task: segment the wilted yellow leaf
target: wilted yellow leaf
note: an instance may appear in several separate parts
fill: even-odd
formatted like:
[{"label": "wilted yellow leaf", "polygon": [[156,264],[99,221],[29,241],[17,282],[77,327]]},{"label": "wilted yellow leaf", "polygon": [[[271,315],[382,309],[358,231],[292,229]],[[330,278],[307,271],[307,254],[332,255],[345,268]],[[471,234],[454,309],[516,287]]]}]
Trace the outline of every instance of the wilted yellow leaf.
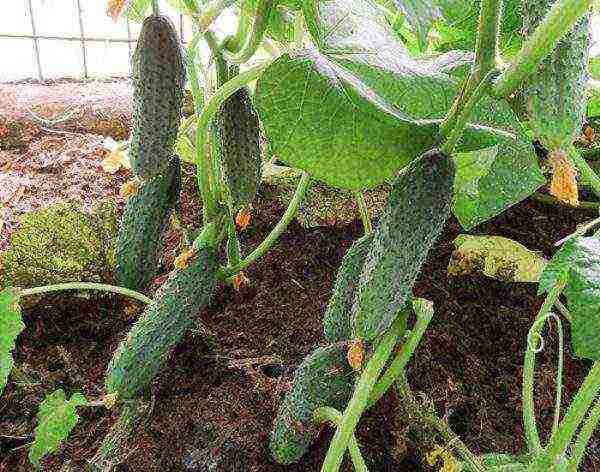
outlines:
[{"label": "wilted yellow leaf", "polygon": [[139,178],[135,178],[123,184],[120,190],[120,196],[126,200],[136,195],[143,182]]},{"label": "wilted yellow leaf", "polygon": [[538,282],[546,261],[541,255],[510,239],[498,236],[482,236],[460,235],[453,241],[457,249],[453,253],[447,269],[450,276],[467,275],[479,271],[488,277],[511,282]]},{"label": "wilted yellow leaf", "polygon": [[433,451],[426,454],[426,458],[429,465],[433,466],[441,461],[442,465],[439,470],[439,472],[459,472],[461,469],[458,462],[454,456],[449,450],[438,445],[435,445]]},{"label": "wilted yellow leaf", "polygon": [[550,154],[549,161],[552,167],[552,177],[550,189],[551,194],[555,196],[559,200],[570,205],[575,206],[579,205],[578,197],[577,172],[575,168],[563,151],[557,151]]}]

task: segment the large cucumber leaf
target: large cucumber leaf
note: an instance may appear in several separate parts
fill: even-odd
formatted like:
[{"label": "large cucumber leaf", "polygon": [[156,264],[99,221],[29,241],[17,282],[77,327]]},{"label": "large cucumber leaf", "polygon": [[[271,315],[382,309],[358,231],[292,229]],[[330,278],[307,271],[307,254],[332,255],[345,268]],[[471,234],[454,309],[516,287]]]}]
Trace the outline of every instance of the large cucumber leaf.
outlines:
[{"label": "large cucumber leaf", "polygon": [[[470,61],[471,54],[448,53],[440,56],[414,58],[395,37],[383,13],[370,0],[325,0],[318,2],[306,2],[303,7],[307,24],[316,48],[282,56],[269,66],[258,81],[255,102],[274,153],[288,165],[306,170],[314,177],[336,187],[348,189],[371,188],[389,179],[411,160],[434,146],[438,126],[460,89],[460,81],[451,73]],[[464,226],[468,228],[497,214],[505,208],[527,196],[544,182],[535,158],[534,151],[517,118],[505,102],[485,97],[468,127],[458,150],[468,152],[497,146],[496,156],[488,174],[478,178],[475,187],[469,183],[469,196],[458,200],[455,209]],[[462,210],[461,200],[471,205],[468,210]]]},{"label": "large cucumber leaf", "polygon": [[57,450],[61,442],[67,437],[78,421],[79,417],[76,413],[76,407],[88,404],[84,395],[80,393],[74,393],[67,402],[64,391],[60,389],[47,396],[40,405],[37,417],[38,424],[35,430],[35,439],[33,443],[30,447],[28,456],[31,463],[37,468],[41,468],[40,459],[45,455]]},{"label": "large cucumber leaf", "polygon": [[600,238],[594,237],[577,237],[566,242],[547,265],[540,280],[539,287],[540,292],[549,291],[556,283],[566,282],[564,293],[567,298],[569,309],[572,315],[571,328],[571,335],[573,348],[577,356],[590,359],[596,361],[600,360],[600,306]]},{"label": "large cucumber leaf", "polygon": [[12,353],[15,347],[15,343],[18,336],[25,328],[21,316],[21,311],[19,303],[20,296],[18,289],[12,287],[8,287],[0,291],[0,394],[2,394],[14,364]]}]

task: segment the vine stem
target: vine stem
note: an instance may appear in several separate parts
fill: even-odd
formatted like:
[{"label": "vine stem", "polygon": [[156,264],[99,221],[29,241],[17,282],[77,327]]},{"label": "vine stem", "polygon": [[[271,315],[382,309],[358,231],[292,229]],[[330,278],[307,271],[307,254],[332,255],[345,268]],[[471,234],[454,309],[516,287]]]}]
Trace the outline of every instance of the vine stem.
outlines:
[{"label": "vine stem", "polygon": [[529,332],[527,338],[527,343],[524,362],[522,391],[523,403],[523,419],[526,439],[528,447],[530,453],[537,454],[541,451],[541,445],[538,431],[536,426],[534,400],[533,396],[534,386],[535,356],[536,352],[531,341],[534,335],[540,336],[539,332],[546,318],[550,313],[551,309],[558,299],[564,287],[564,283],[558,283],[551,289],[543,303]]},{"label": "vine stem", "polygon": [[367,404],[371,390],[391,353],[402,330],[405,317],[399,316],[394,322],[390,328],[381,338],[373,355],[366,365],[356,384],[353,394],[344,412],[342,421],[333,438],[320,472],[337,472],[341,465],[346,449],[361,416]]},{"label": "vine stem", "polygon": [[88,282],[70,282],[24,289],[20,289],[20,295],[24,296],[40,294],[52,292],[71,290],[93,290],[120,294],[140,301],[147,304],[151,303],[152,299],[136,291],[121,287],[107,284]]},{"label": "vine stem", "polygon": [[396,389],[401,399],[403,408],[408,411],[410,416],[419,419],[429,427],[440,434],[443,438],[470,466],[473,471],[478,472],[484,472],[485,469],[480,460],[450,428],[448,424],[440,419],[434,411],[429,411],[422,405],[418,402],[413,393],[403,371],[396,381]]},{"label": "vine stem", "polygon": [[569,472],[577,472],[583,459],[586,447],[600,421],[600,397],[598,397],[587,419],[583,425],[575,441],[572,454],[568,467]]},{"label": "vine stem", "polygon": [[560,426],[556,432],[552,434],[547,449],[551,459],[565,454],[567,448],[591,404],[600,392],[600,362],[596,361],[592,366],[582,385],[578,391],[567,412]]},{"label": "vine stem", "polygon": [[494,96],[502,98],[507,96],[514,92],[529,76],[533,74],[542,60],[553,51],[559,41],[572,29],[574,25],[591,7],[593,0],[560,0],[555,2],[546,16],[527,40],[506,69],[497,79],[491,88],[491,92]]},{"label": "vine stem", "polygon": [[[341,413],[334,408],[325,406],[316,409],[313,415],[313,421],[321,423],[322,422],[330,422],[338,427],[341,425],[343,417]],[[348,444],[348,450],[354,466],[355,472],[368,472],[368,469],[360,451],[358,443],[354,434],[352,434]]]},{"label": "vine stem", "polygon": [[596,196],[600,198],[600,177],[596,173],[589,165],[586,160],[582,157],[579,151],[573,147],[572,147],[569,154],[575,165],[594,192]]},{"label": "vine stem", "polygon": [[566,242],[572,239],[583,235],[592,229],[600,224],[600,217],[594,219],[583,225],[579,225],[574,232],[558,241],[553,245],[557,246],[561,246]]},{"label": "vine stem", "polygon": [[434,313],[432,303],[423,299],[417,299],[413,301],[414,311],[417,317],[416,323],[410,334],[397,355],[386,371],[375,385],[372,390],[368,401],[367,408],[372,407],[385,393],[393,383],[397,379],[403,374],[407,365],[430,322]]},{"label": "vine stem", "polygon": [[248,61],[254,55],[264,36],[265,31],[267,27],[274,0],[258,0],[252,24],[249,31],[246,36],[244,44],[237,53],[228,53],[226,46],[223,50],[228,61],[237,64],[242,64]]},{"label": "vine stem", "polygon": [[226,9],[235,3],[236,0],[213,0],[204,6],[201,12],[192,12],[192,17],[198,33],[202,34],[206,32],[208,29],[221,14]]},{"label": "vine stem", "polygon": [[219,275],[227,278],[242,270],[250,265],[265,254],[277,241],[280,236],[285,230],[294,216],[303,198],[310,183],[310,174],[303,172],[294,194],[283,216],[269,234],[247,257],[242,260],[238,266],[225,269],[224,273]]},{"label": "vine stem", "polygon": [[159,7],[158,4],[158,0],[151,0],[151,3],[153,15],[159,15],[160,13]]},{"label": "vine stem", "polygon": [[[570,206],[561,202],[553,196],[537,192],[532,195],[532,198],[540,202],[554,205],[559,206]],[[593,210],[598,211],[600,208],[600,202],[596,202],[580,201],[577,207],[578,209]]]},{"label": "vine stem", "polygon": [[356,201],[358,205],[360,215],[365,233],[372,233],[373,229],[372,223],[368,212],[368,208],[364,197],[364,193],[360,191],[355,191],[354,193]]},{"label": "vine stem", "polygon": [[249,33],[251,17],[249,2],[248,0],[240,0],[240,12],[237,29],[235,34],[225,39],[223,43],[225,48],[233,53],[237,53],[241,50],[247,39]]},{"label": "vine stem", "polygon": [[440,136],[443,138],[448,137],[452,131],[456,128],[456,123],[459,116],[465,105],[483,77],[490,71],[496,68],[498,53],[498,44],[499,28],[501,17],[503,4],[503,0],[482,0],[479,15],[475,57],[475,62],[472,67],[469,77],[465,85],[459,94],[455,99],[453,104],[444,120],[440,126]]}]

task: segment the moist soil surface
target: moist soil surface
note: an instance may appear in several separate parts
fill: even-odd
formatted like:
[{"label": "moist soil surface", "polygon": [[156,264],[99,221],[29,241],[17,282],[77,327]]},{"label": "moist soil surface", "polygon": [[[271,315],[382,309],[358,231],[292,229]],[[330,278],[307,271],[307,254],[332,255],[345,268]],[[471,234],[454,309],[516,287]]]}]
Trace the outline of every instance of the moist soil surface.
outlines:
[{"label": "moist soil surface", "polygon": [[[245,272],[249,282],[237,290],[223,282],[210,308],[197,316],[198,324],[172,352],[167,367],[144,395],[150,410],[126,444],[124,461],[115,471],[319,471],[333,430],[326,425],[309,451],[297,465],[280,466],[269,457],[268,440],[273,419],[297,364],[323,341],[321,318],[329,297],[336,270],[350,244],[363,233],[360,221],[347,226],[306,230],[293,221],[274,249]],[[414,390],[423,391],[454,430],[474,452],[520,452],[523,447],[521,383],[526,334],[543,300],[536,295],[537,284],[499,282],[479,275],[448,278],[446,269],[460,225],[452,218],[431,253],[413,292],[434,302],[435,315],[409,366],[408,379]],[[33,470],[26,457],[39,404],[46,394],[62,387],[68,395],[81,390],[90,399],[98,399],[104,392],[104,373],[112,354],[143,307],[112,296],[92,294],[46,296],[24,309],[25,331],[19,336],[16,352],[17,373],[12,375],[0,402],[0,471],[19,472]],[[402,420],[406,416],[393,391],[363,417],[357,435],[370,471],[406,471],[439,470],[424,459],[436,443],[411,421]],[[554,243],[574,230],[577,224],[593,218],[593,213],[526,200],[472,232],[510,237],[549,258],[555,250]],[[58,471],[70,460],[71,470],[81,470],[94,455],[119,413],[102,407],[79,408],[80,420],[65,444],[43,462],[43,470]],[[543,438],[547,438],[552,422],[555,388],[558,337],[554,329],[545,331],[545,348],[537,357],[535,400]],[[246,253],[263,240],[285,210],[279,200],[258,197],[249,227],[240,234]],[[572,357],[567,328],[565,335],[565,404],[569,402],[590,365]],[[198,200],[191,168],[187,166],[183,199],[184,223],[199,222]],[[118,186],[127,178],[125,170],[115,175],[95,178],[93,196],[118,196]],[[161,275],[154,281],[149,293],[163,280],[179,247],[180,235],[172,229],[166,236]],[[594,436],[583,471],[600,470],[600,437]],[[82,178],[69,180],[78,188],[93,177],[82,164]],[[220,465],[211,468],[203,452],[209,447]],[[56,190],[68,195],[68,186]],[[353,470],[347,460],[343,470]],[[92,136],[94,151],[99,142]]]}]

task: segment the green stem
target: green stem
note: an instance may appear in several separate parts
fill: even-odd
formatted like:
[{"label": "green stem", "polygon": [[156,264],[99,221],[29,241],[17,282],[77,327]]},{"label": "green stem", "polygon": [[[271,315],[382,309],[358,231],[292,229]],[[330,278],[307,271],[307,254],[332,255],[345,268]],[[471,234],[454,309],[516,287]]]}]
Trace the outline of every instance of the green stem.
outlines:
[{"label": "green stem", "polygon": [[160,12],[158,4],[158,0],[151,0],[152,14],[155,15],[159,15],[160,13]]},{"label": "green stem", "polygon": [[[313,415],[313,420],[316,422],[330,422],[338,427],[341,425],[343,417],[341,413],[334,408],[325,406],[317,409]],[[348,444],[348,450],[354,466],[354,470],[357,472],[368,472],[368,469],[360,451],[358,443],[354,434],[352,434]]]},{"label": "green stem", "polygon": [[498,42],[499,28],[503,4],[503,0],[482,0],[479,14],[478,29],[476,44],[475,62],[472,67],[469,77],[464,87],[461,92],[456,98],[446,117],[440,126],[440,136],[444,138],[449,136],[452,130],[456,128],[456,121],[466,103],[481,81],[482,77],[486,76],[488,72],[496,68],[498,55]]},{"label": "green stem", "polygon": [[230,216],[228,226],[228,242],[227,246],[228,260],[228,267],[235,267],[240,265],[241,261],[241,255],[240,246],[237,233],[234,219],[230,212]]},{"label": "green stem", "polygon": [[[559,206],[567,206],[573,208],[571,206],[561,202],[553,196],[537,192],[532,195],[532,198],[540,202],[554,205]],[[600,208],[600,202],[579,201],[577,208],[579,209],[592,210],[598,211]]]},{"label": "green stem", "polygon": [[492,94],[497,97],[506,97],[518,89],[525,79],[534,73],[542,60],[553,51],[559,41],[572,29],[575,24],[590,8],[593,2],[592,0],[560,0],[554,3],[550,11],[523,45],[520,51],[516,54],[507,68],[496,80],[491,90]]},{"label": "green stem", "polygon": [[555,243],[555,246],[561,246],[566,242],[572,239],[583,235],[592,229],[600,224],[600,216],[583,225],[578,225],[575,231],[569,235]]},{"label": "green stem", "polygon": [[24,296],[40,294],[52,292],[71,290],[93,290],[119,294],[136,299],[144,303],[148,304],[152,302],[152,300],[146,296],[136,291],[121,287],[107,284],[88,282],[70,282],[24,289],[20,289],[20,295]]},{"label": "green stem", "polygon": [[372,389],[367,408],[371,408],[385,393],[394,382],[397,379],[403,374],[407,365],[430,322],[433,316],[433,308],[428,300],[418,299],[413,300],[413,307],[417,318],[416,323],[410,334],[397,355],[386,371]]},{"label": "green stem", "polygon": [[360,215],[365,233],[372,233],[373,229],[370,217],[368,212],[368,208],[365,200],[364,195],[361,191],[355,191],[354,193],[356,201],[358,205]]},{"label": "green stem", "polygon": [[454,126],[450,132],[446,141],[441,147],[441,151],[449,155],[453,153],[455,147],[463,135],[465,127],[474,109],[488,87],[490,80],[494,74],[495,70],[491,70],[486,73],[484,78],[480,81],[462,108],[460,112],[454,121]]},{"label": "green stem", "polygon": [[577,472],[583,459],[586,447],[592,436],[600,421],[600,396],[596,401],[587,419],[583,425],[579,433],[573,446],[572,453],[568,468],[569,472]]},{"label": "green stem", "polygon": [[200,12],[193,12],[192,15],[194,23],[198,33],[202,34],[206,32],[208,29],[221,14],[226,9],[236,2],[236,0],[213,0],[205,5]]},{"label": "green stem", "polygon": [[383,335],[373,355],[365,367],[355,386],[353,394],[344,412],[342,423],[337,429],[321,468],[321,472],[338,472],[350,439],[367,404],[371,390],[391,353],[395,345],[403,324],[402,317],[398,317],[387,332]]},{"label": "green stem", "polygon": [[[202,201],[203,215],[204,224],[207,224],[215,213],[216,205],[216,199],[213,193],[210,181],[211,167],[210,158],[207,154],[204,144],[205,139],[201,132],[197,129],[196,134],[195,153],[196,151],[195,161],[197,168],[196,173],[196,177]],[[204,102],[204,97],[197,72],[195,60],[196,54],[196,43],[194,40],[187,51],[186,60],[186,65],[189,81],[194,102],[195,116],[199,117],[201,113]]]},{"label": "green stem", "polygon": [[248,0],[240,0],[240,12],[238,20],[238,27],[235,34],[225,39],[223,43],[225,48],[232,53],[238,53],[247,40],[250,28],[251,17],[252,18],[250,5]]},{"label": "green stem", "polygon": [[413,393],[403,371],[396,381],[396,388],[401,401],[401,405],[408,413],[410,419],[417,418],[428,427],[439,434],[470,466],[471,470],[478,472],[484,472],[485,469],[480,460],[464,443],[451,429],[448,424],[440,419],[433,408],[429,409],[419,403]]},{"label": "green stem", "polygon": [[584,418],[587,411],[594,400],[600,392],[600,362],[594,362],[587,376],[571,404],[557,432],[551,435],[547,450],[551,458],[555,458],[564,454],[576,431],[581,422]]},{"label": "green stem", "polygon": [[551,289],[538,313],[534,322],[528,334],[524,361],[522,393],[523,401],[523,416],[525,435],[529,451],[533,455],[538,454],[541,450],[541,444],[535,418],[534,393],[535,352],[532,340],[534,335],[540,336],[539,332],[546,318],[549,314],[551,309],[559,297],[564,285],[560,283]]},{"label": "green stem", "polygon": [[578,150],[572,147],[569,154],[578,170],[579,170],[583,178],[590,186],[596,195],[596,196],[600,198],[600,177],[596,173],[589,165],[586,160],[582,157]]},{"label": "green stem", "polygon": [[231,54],[225,49],[227,60],[233,63],[242,64],[248,61],[253,56],[261,42],[268,24],[269,19],[274,2],[274,0],[258,0],[251,28],[246,37],[245,43],[238,52]]},{"label": "green stem", "polygon": [[303,15],[302,10],[295,11],[294,26],[294,45],[296,49],[301,49],[303,46],[303,41],[305,29],[305,24]]},{"label": "green stem", "polygon": [[567,321],[572,322],[572,317],[570,313],[566,307],[565,307],[560,300],[556,300],[555,305],[555,306],[560,313],[564,316]]},{"label": "green stem", "polygon": [[245,258],[241,262],[237,267],[228,268],[221,276],[224,277],[229,277],[242,270],[250,265],[265,254],[277,241],[280,235],[283,233],[294,216],[301,202],[310,183],[310,175],[304,171],[294,193],[294,194],[284,214],[277,224],[266,238],[262,241],[260,245]]}]

